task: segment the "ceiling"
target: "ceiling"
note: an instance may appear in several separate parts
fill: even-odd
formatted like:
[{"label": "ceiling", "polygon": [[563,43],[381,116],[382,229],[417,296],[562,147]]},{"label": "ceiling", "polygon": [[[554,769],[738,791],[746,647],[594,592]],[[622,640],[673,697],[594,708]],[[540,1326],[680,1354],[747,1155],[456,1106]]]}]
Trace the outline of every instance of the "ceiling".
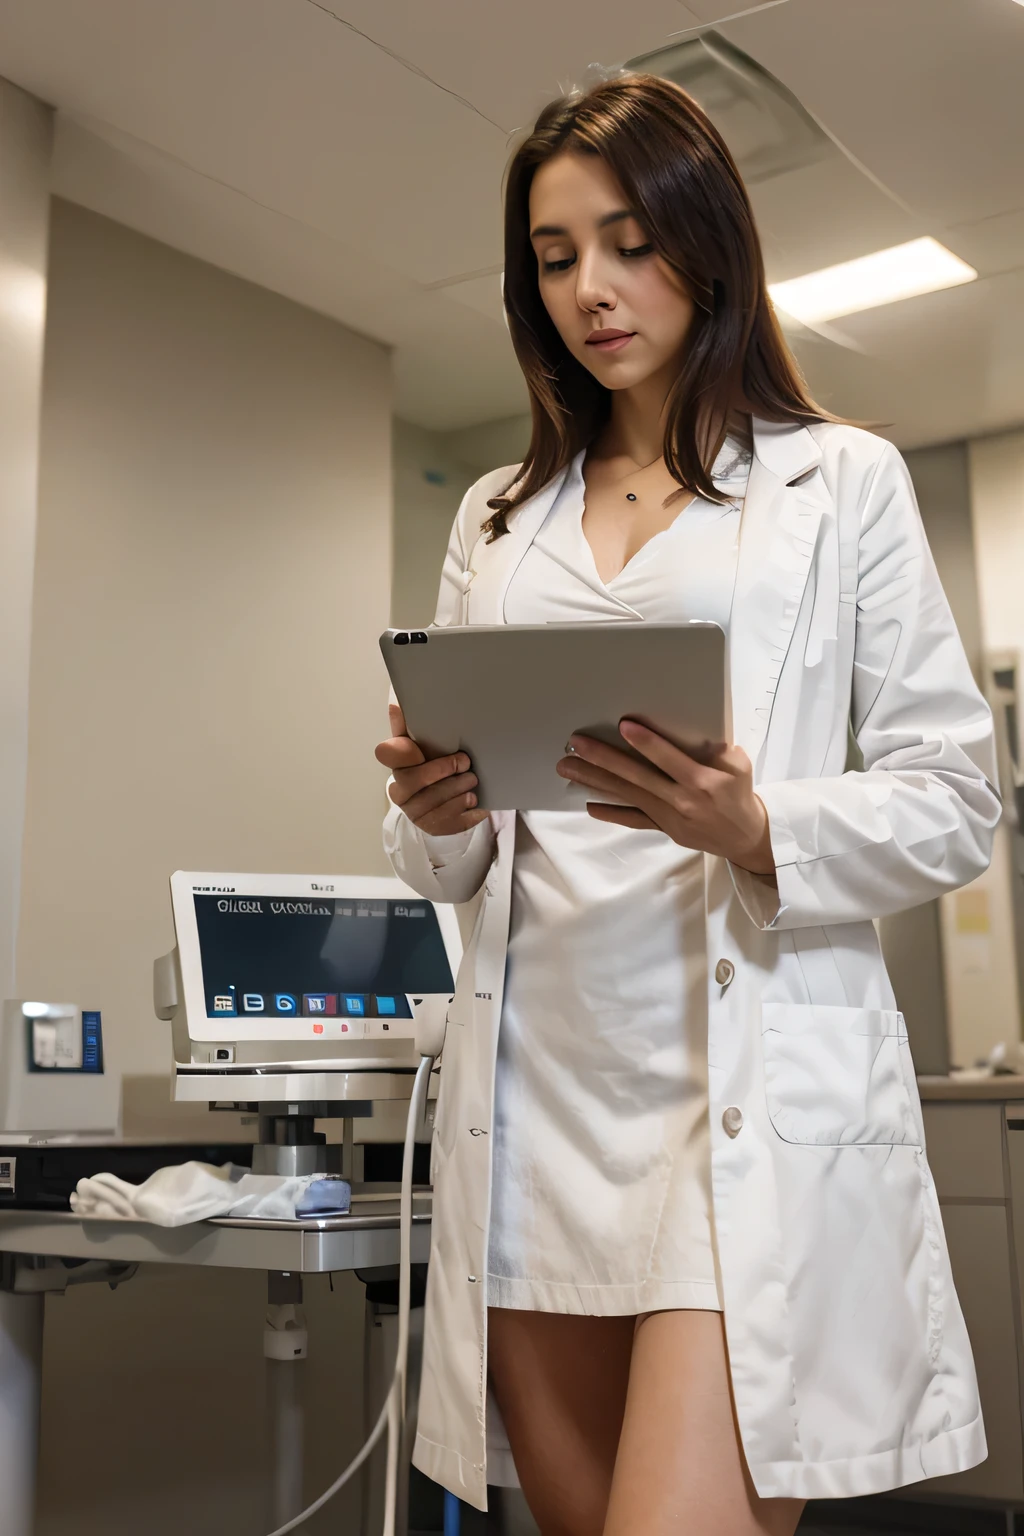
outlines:
[{"label": "ceiling", "polygon": [[1024,7],[1009,0],[723,0],[432,0],[25,0],[0,0],[0,73],[58,108],[53,191],[336,318],[394,348],[397,412],[420,426],[450,432],[522,412],[526,398],[500,308],[501,178],[514,137],[549,98],[582,79],[587,63],[618,64],[710,25],[774,74],[818,121],[835,147],[824,159],[751,187],[772,281],[925,234],[933,234],[980,271],[978,283],[836,321],[815,333],[796,327],[790,336],[818,398],[841,414],[877,422],[905,448],[1024,423]]}]

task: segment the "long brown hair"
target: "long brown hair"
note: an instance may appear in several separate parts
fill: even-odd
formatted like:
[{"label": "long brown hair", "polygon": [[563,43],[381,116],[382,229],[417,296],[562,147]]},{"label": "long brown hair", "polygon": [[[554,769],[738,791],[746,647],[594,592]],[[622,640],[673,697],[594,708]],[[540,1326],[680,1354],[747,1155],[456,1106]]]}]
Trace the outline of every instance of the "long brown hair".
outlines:
[{"label": "long brown hair", "polygon": [[767,292],[761,248],[748,196],[730,151],[702,108],[678,85],[655,75],[623,73],[549,103],[512,157],[506,173],[504,299],[513,345],[530,393],[532,441],[514,482],[487,503],[493,514],[484,525],[491,541],[507,532],[506,516],[544,487],[585,446],[593,442],[610,415],[611,394],[566,348],[539,295],[536,256],[530,240],[529,196],[536,169],[561,152],[601,156],[617,178],[656,251],[680,275],[696,307],[682,364],[669,396],[663,453],[668,470],[685,490],[720,502],[710,472],[731,411],[743,408],[771,421],[801,423],[836,419],[813,401],[780,329]]}]

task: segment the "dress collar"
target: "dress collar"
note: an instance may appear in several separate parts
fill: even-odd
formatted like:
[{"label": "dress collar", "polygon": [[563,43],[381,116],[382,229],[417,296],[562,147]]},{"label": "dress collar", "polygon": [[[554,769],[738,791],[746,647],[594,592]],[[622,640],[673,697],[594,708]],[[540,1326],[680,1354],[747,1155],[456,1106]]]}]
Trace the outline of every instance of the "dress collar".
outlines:
[{"label": "dress collar", "polygon": [[[730,434],[726,438],[712,468],[711,477],[716,487],[723,492],[742,495],[747,483],[753,456],[751,447],[740,439]],[[583,486],[583,465],[587,451],[586,445],[578,451],[567,467],[563,485],[566,490],[573,484]]]}]

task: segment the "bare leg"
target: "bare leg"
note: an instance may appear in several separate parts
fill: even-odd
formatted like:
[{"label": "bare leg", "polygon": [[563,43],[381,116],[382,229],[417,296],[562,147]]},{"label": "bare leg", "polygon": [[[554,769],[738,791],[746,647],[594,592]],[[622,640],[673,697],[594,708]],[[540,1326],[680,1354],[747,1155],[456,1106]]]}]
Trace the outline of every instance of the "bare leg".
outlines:
[{"label": "bare leg", "polygon": [[601,1536],[626,1399],[635,1320],[632,1316],[601,1318],[493,1308],[489,1310],[488,1362],[493,1388],[507,1432],[524,1495],[543,1536]]},{"label": "bare leg", "polygon": [[680,1310],[649,1313],[637,1319],[626,1405],[603,1536],[775,1536],[793,1536],[804,1507],[803,1499],[761,1499],[754,1490],[741,1448],[733,1406],[722,1315],[716,1311]]}]

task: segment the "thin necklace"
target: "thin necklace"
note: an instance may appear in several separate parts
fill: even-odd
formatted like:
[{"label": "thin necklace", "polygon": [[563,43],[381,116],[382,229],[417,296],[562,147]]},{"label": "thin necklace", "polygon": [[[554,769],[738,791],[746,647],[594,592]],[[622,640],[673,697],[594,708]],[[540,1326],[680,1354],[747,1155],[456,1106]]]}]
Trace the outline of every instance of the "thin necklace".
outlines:
[{"label": "thin necklace", "polygon": [[[636,470],[628,472],[626,475],[618,477],[614,483],[620,483],[635,474],[642,472],[663,458],[663,454],[659,454],[655,459],[642,466],[638,466]],[[636,494],[632,492],[627,492],[626,497],[627,501],[636,502],[637,498]]]}]

